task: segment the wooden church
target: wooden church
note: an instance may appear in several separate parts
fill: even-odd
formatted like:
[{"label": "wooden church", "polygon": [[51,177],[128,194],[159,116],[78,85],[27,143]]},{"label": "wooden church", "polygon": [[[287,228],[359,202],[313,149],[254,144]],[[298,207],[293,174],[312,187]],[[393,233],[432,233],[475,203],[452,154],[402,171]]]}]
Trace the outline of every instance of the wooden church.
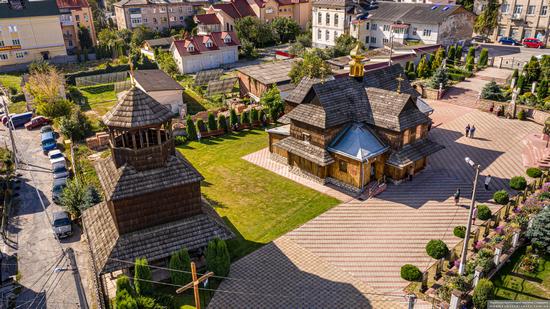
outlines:
[{"label": "wooden church", "polygon": [[103,118],[110,137],[110,156],[97,162],[95,167],[103,190],[105,201],[84,211],[82,218],[92,257],[95,270],[99,276],[132,267],[130,263],[139,257],[146,257],[150,263],[163,263],[175,251],[185,246],[193,256],[199,254],[213,238],[228,239],[234,236],[214,210],[202,201],[200,182],[204,179],[200,173],[175,149],[171,126],[172,113],[169,108],[161,104],[134,85]]},{"label": "wooden church", "polygon": [[286,125],[269,130],[269,147],[272,159],[287,165],[294,171],[314,180],[324,183],[331,183],[354,192],[361,192],[373,181],[379,181],[386,177],[396,182],[403,180],[410,173],[415,173],[426,167],[428,156],[444,148],[427,137],[431,121],[425,109],[430,107],[420,99],[419,93],[410,85],[401,66],[397,64],[366,73],[362,63],[364,56],[358,46],[351,51],[350,75],[326,80],[304,78],[285,99],[285,114],[281,120]]}]

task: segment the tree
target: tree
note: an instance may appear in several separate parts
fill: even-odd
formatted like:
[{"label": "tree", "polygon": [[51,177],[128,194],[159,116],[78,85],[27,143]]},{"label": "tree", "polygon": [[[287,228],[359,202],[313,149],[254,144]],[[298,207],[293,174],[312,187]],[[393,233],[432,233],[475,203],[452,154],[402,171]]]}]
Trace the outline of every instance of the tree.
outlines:
[{"label": "tree", "polygon": [[115,303],[116,308],[119,309],[138,309],[138,307],[135,299],[131,296],[129,292],[125,290],[121,290],[116,292]]},{"label": "tree", "polygon": [[289,76],[294,84],[298,84],[304,77],[318,78],[322,79],[326,78],[332,74],[332,72],[328,64],[322,59],[317,55],[315,51],[309,51],[304,53],[303,60],[294,62],[290,71]]},{"label": "tree", "polygon": [[466,226],[456,226],[453,230],[453,235],[460,238],[464,238],[465,236],[466,230]]},{"label": "tree", "polygon": [[524,177],[520,176],[516,176],[511,178],[509,184],[512,189],[520,191],[524,190],[527,186],[527,183]]},{"label": "tree", "polygon": [[278,43],[286,43],[292,40],[295,40],[297,35],[300,33],[300,27],[298,23],[292,19],[285,17],[277,17],[271,21],[271,26],[274,30]]},{"label": "tree", "polygon": [[153,293],[152,277],[151,270],[149,266],[146,258],[137,258],[135,261],[134,285],[136,293],[140,295],[149,295]]},{"label": "tree", "polygon": [[241,123],[244,124],[250,125],[251,123],[249,115],[249,112],[247,111],[243,111],[241,115]]},{"label": "tree", "polygon": [[448,50],[447,61],[449,64],[453,64],[454,62],[455,57],[456,53],[456,47],[455,45],[451,45]]},{"label": "tree", "polygon": [[131,285],[130,280],[126,275],[122,275],[118,277],[116,281],[116,292],[119,292],[123,290],[127,291],[130,295],[133,295],[134,294],[134,290],[132,286]]},{"label": "tree", "polygon": [[520,94],[522,93],[524,88],[525,88],[526,80],[525,74],[521,74],[518,79],[517,82],[517,86],[516,86],[519,91],[519,95]]},{"label": "tree", "polygon": [[48,117],[53,119],[70,115],[72,109],[74,105],[68,100],[64,99],[59,96],[51,101],[42,101],[38,100],[36,109],[38,114]]},{"label": "tree", "polygon": [[494,295],[494,288],[493,283],[489,280],[484,278],[479,280],[479,281],[474,289],[472,300],[474,304],[476,309],[487,309],[487,301],[493,299]]},{"label": "tree", "polygon": [[519,71],[516,67],[516,70],[515,68],[511,77],[511,79],[516,79],[517,82],[517,80],[519,75]]},{"label": "tree", "polygon": [[257,109],[256,108],[252,108],[250,112],[250,119],[252,123],[257,122],[261,119],[259,119],[259,114]]},{"label": "tree", "polygon": [[493,198],[496,203],[501,205],[505,205],[508,204],[509,200],[509,195],[507,191],[503,190],[498,190],[500,191],[496,191],[493,195]]},{"label": "tree", "polygon": [[131,41],[132,32],[128,29],[119,30],[112,28],[105,28],[98,33],[98,39],[99,43],[104,45],[108,47],[112,52],[112,57],[115,58],[123,56],[126,54],[126,51],[130,50],[129,45]]},{"label": "tree", "polygon": [[353,48],[355,48],[358,43],[360,44],[360,48],[364,50],[364,46],[362,42],[358,42],[357,39],[352,36],[348,34],[343,34],[339,36],[338,36],[335,41],[335,45],[333,48],[333,57],[347,56]]},{"label": "tree", "polygon": [[78,37],[80,44],[81,48],[84,50],[91,49],[93,46],[93,42],[88,28],[81,26],[80,25],[78,32]]},{"label": "tree", "polygon": [[448,74],[446,69],[442,66],[440,66],[435,72],[428,82],[428,86],[434,89],[439,89],[440,85],[444,90],[447,87],[448,83]]},{"label": "tree", "polygon": [[188,115],[186,119],[186,128],[187,138],[192,141],[197,140],[197,133],[195,125],[191,117]]},{"label": "tree", "polygon": [[467,10],[471,12],[473,11],[474,0],[457,0],[457,4],[460,5],[461,5]]},{"label": "tree", "polygon": [[279,89],[274,85],[267,91],[263,94],[260,100],[260,104],[268,109],[271,118],[275,123],[280,115],[284,110],[284,103],[280,95]]},{"label": "tree", "polygon": [[263,47],[274,42],[275,35],[271,24],[263,22],[257,18],[251,16],[247,16],[242,18],[237,19],[235,23],[235,29],[240,40],[246,40],[252,43],[256,47]]},{"label": "tree", "polygon": [[170,271],[171,280],[173,284],[178,285],[185,285],[191,281],[190,266],[191,261],[187,249],[184,247],[179,250],[173,253],[171,256],[169,264],[169,268],[174,270]]},{"label": "tree", "polygon": [[212,271],[217,276],[226,276],[229,274],[230,266],[230,256],[225,241],[217,238],[215,238],[208,243],[206,254],[206,262],[208,270]]},{"label": "tree", "polygon": [[218,125],[219,129],[223,129],[225,133],[228,133],[227,121],[225,116],[223,115],[219,115],[218,120]]},{"label": "tree", "polygon": [[469,72],[473,72],[474,70],[474,66],[475,66],[474,62],[474,58],[471,56],[467,56],[466,58],[465,69]]},{"label": "tree", "polygon": [[543,173],[541,169],[535,167],[531,167],[527,169],[526,172],[527,175],[532,178],[539,178],[541,177]]},{"label": "tree", "polygon": [[401,278],[408,281],[418,281],[421,279],[422,275],[421,271],[419,270],[417,266],[410,264],[406,264],[401,267],[400,272]]},{"label": "tree", "polygon": [[426,56],[424,55],[419,62],[417,66],[417,71],[416,73],[418,78],[423,78],[427,76],[427,65]]},{"label": "tree", "polygon": [[179,73],[177,64],[176,63],[170,52],[164,51],[158,51],[156,54],[155,58],[158,64],[159,68],[168,74],[168,75],[173,76],[177,75]]},{"label": "tree", "polygon": [[91,125],[89,120],[86,116],[79,108],[74,108],[71,112],[69,116],[64,116],[59,119],[59,128],[61,133],[66,137],[76,142],[81,140],[88,135],[91,131]]},{"label": "tree", "polygon": [[257,51],[253,43],[246,39],[241,39],[241,42],[240,55],[245,58],[252,59],[256,58],[259,56]]},{"label": "tree", "polygon": [[217,130],[217,123],[215,117],[212,113],[208,113],[208,130],[211,131]]},{"label": "tree", "polygon": [[187,16],[184,20],[185,25],[184,28],[186,32],[190,33],[194,32],[193,31],[197,26],[196,22],[194,20],[193,16]]},{"label": "tree", "polygon": [[34,101],[38,103],[52,103],[63,99],[63,95],[61,87],[64,83],[63,78],[60,73],[56,68],[49,65],[46,65],[42,62],[34,62],[29,66],[30,74],[26,87],[30,94],[34,97]]},{"label": "tree", "polygon": [[458,45],[456,49],[454,60],[455,65],[456,64],[460,64],[461,60],[462,62],[463,49],[462,45]]},{"label": "tree", "polygon": [[481,93],[481,98],[483,99],[500,101],[503,98],[501,89],[497,83],[493,80],[492,80],[483,87]]},{"label": "tree", "polygon": [[537,90],[537,98],[539,101],[543,101],[548,95],[548,81],[547,79],[543,79],[538,85]]},{"label": "tree", "polygon": [[550,56],[548,55],[543,55],[541,59],[540,60],[541,74],[540,78],[549,80],[550,78]]},{"label": "tree", "polygon": [[487,48],[483,48],[480,53],[479,59],[478,61],[478,65],[479,67],[483,67],[487,66],[488,60],[488,50]]},{"label": "tree", "polygon": [[203,120],[199,118],[196,123],[196,125],[197,131],[201,133],[209,131],[208,130],[206,125],[205,125]]},{"label": "tree", "polygon": [[484,221],[487,220],[489,220],[492,216],[492,212],[488,206],[483,204],[479,204],[477,207],[477,218]]},{"label": "tree", "polygon": [[231,109],[230,112],[230,122],[231,126],[239,125],[239,118],[235,110],[233,109]]},{"label": "tree", "polygon": [[546,207],[540,212],[536,215],[530,228],[528,228],[526,235],[531,241],[532,243],[537,245],[537,247],[543,249],[546,254],[550,253],[550,207]]},{"label": "tree", "polygon": [[155,37],[156,33],[149,28],[144,25],[140,25],[140,26],[133,29],[131,35],[131,45],[132,49],[139,49],[145,40],[153,39]]},{"label": "tree", "polygon": [[474,30],[476,33],[488,35],[488,34],[492,33],[498,24],[498,18],[500,3],[496,0],[488,0],[484,8],[477,18],[476,18],[474,26]]},{"label": "tree", "polygon": [[538,81],[541,73],[541,70],[540,65],[537,59],[533,56],[532,56],[526,67],[525,72],[527,85],[529,86],[534,82]]},{"label": "tree", "polygon": [[436,71],[441,65],[445,56],[445,52],[443,48],[441,47],[436,51],[435,58],[431,65],[431,69],[432,71]]},{"label": "tree", "polygon": [[430,240],[426,246],[426,251],[429,256],[433,258],[438,260],[443,258],[448,254],[449,250],[446,244],[441,240]]},{"label": "tree", "polygon": [[291,45],[289,49],[289,53],[293,55],[297,55],[300,56],[305,52],[307,48],[312,46],[312,40],[311,31],[307,31],[307,32],[301,34],[296,37],[296,42]]},{"label": "tree", "polygon": [[94,202],[87,185],[81,181],[75,178],[68,180],[67,184],[63,191],[61,195],[61,206],[74,217],[79,217],[82,211],[92,206]]}]

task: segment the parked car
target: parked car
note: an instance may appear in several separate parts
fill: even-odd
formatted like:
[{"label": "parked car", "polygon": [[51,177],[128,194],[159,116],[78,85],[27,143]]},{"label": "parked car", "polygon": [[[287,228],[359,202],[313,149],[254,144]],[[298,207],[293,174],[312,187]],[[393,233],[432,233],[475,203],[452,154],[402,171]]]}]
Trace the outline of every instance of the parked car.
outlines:
[{"label": "parked car", "polygon": [[40,133],[42,133],[53,132],[53,128],[49,125],[44,125],[46,126],[41,127]]},{"label": "parked car", "polygon": [[542,48],[544,47],[544,43],[538,39],[534,38],[526,38],[522,40],[522,45],[529,48]]},{"label": "parked car", "polygon": [[58,149],[55,149],[48,152],[48,155],[50,162],[52,165],[59,162],[66,164],[66,160],[62,152]]},{"label": "parked car", "polygon": [[67,170],[65,162],[58,162],[54,164],[52,164],[52,169],[53,177],[54,179],[65,178],[69,177],[69,171]]},{"label": "parked car", "polygon": [[53,130],[49,132],[46,132],[41,134],[41,144],[43,151],[46,155],[50,150],[56,149],[57,145]]},{"label": "parked car", "polygon": [[63,211],[58,211],[60,212],[54,212],[53,215],[53,228],[58,238],[63,238],[68,237],[72,235],[72,223],[67,213]]},{"label": "parked car", "polygon": [[50,123],[50,120],[47,118],[42,116],[38,116],[33,118],[28,122],[24,124],[24,125],[27,130],[31,130],[45,125]]},{"label": "parked car", "polygon": [[472,38],[472,41],[478,43],[489,43],[490,41],[490,40],[487,36],[483,35],[477,35]]},{"label": "parked car", "polygon": [[59,179],[54,179],[52,187],[52,198],[53,202],[57,204],[60,202],[62,193],[67,184],[67,179],[69,178],[57,178]]},{"label": "parked car", "polygon": [[11,116],[6,118],[5,123],[3,117],[2,121],[6,126],[9,121],[13,125],[13,129],[23,125],[28,122],[32,119],[33,113],[31,112],[28,112],[19,114],[9,115]]},{"label": "parked car", "polygon": [[512,45],[516,46],[517,45],[521,45],[521,43],[520,42],[516,40],[511,37],[502,37],[497,41],[501,44],[506,45]]},{"label": "parked car", "polygon": [[8,121],[11,116],[16,115],[12,113],[13,114],[9,114],[9,116],[5,115],[2,116],[1,120],[3,125],[6,125]]}]

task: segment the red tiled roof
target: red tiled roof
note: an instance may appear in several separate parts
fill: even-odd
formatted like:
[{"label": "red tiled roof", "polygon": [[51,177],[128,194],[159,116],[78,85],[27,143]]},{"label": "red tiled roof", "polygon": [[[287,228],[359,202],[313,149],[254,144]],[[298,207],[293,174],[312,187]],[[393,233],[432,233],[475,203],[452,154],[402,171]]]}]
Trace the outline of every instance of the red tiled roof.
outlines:
[{"label": "red tiled roof", "polygon": [[217,14],[199,14],[201,15],[195,15],[196,21],[198,24],[209,25],[220,24],[220,22],[216,15]]},{"label": "red tiled roof", "polygon": [[224,11],[227,14],[234,19],[236,19],[248,16],[256,16],[254,12],[246,0],[233,0],[229,3],[222,3],[213,5],[214,8]]},{"label": "red tiled roof", "polygon": [[[231,46],[236,46],[240,45],[236,32],[213,32],[208,35],[195,35],[187,38],[183,40],[177,40],[173,42],[178,52],[182,57],[199,54],[211,51],[218,50],[221,48]],[[227,43],[223,42],[227,34],[231,37],[231,42]],[[209,39],[213,42],[212,47],[209,48],[205,46]],[[188,47],[192,44],[195,50],[191,52],[188,51]]]},{"label": "red tiled roof", "polygon": [[63,9],[78,8],[85,7],[89,7],[89,4],[87,0],[56,0],[56,1],[58,8]]}]

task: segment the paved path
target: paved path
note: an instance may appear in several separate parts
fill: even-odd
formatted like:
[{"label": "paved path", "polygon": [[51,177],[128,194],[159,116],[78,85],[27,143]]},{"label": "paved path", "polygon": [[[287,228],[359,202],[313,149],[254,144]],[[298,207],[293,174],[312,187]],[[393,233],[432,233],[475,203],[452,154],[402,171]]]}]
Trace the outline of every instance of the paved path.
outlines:
[{"label": "paved path", "polygon": [[[451,247],[460,241],[451,233],[455,225],[465,225],[473,172],[463,159],[467,155],[482,165],[482,174],[490,173],[494,177],[490,192],[486,192],[480,183],[478,202],[487,202],[495,190],[503,187],[511,176],[523,173],[524,168],[521,164],[521,140],[527,133],[540,131],[541,127],[534,123],[503,119],[476,110],[444,103],[435,103],[434,126],[430,134],[433,139],[447,147],[430,158],[428,168],[409,182],[390,187],[376,198],[365,201],[354,200],[341,204],[233,264],[230,277],[261,279],[255,284],[244,284],[245,281],[227,280],[222,283],[220,290],[244,292],[240,294],[217,292],[210,305],[211,308],[261,307],[266,308],[279,308],[281,299],[273,295],[269,297],[258,294],[289,295],[283,307],[292,308],[331,308],[333,304],[347,301],[351,296],[355,303],[347,303],[346,308],[404,308],[402,289],[407,283],[399,277],[399,269],[403,264],[412,263],[425,270],[434,261],[425,254],[425,244],[431,239],[442,239]],[[467,123],[475,124],[477,128],[477,139],[468,139],[462,136],[462,129]],[[463,197],[459,207],[455,206],[451,196],[457,188],[461,188]],[[346,292],[341,294],[326,292],[337,290],[344,285]],[[297,284],[292,284],[292,278],[298,278]],[[340,277],[333,276],[335,271]],[[284,267],[277,266],[284,262]]]}]

